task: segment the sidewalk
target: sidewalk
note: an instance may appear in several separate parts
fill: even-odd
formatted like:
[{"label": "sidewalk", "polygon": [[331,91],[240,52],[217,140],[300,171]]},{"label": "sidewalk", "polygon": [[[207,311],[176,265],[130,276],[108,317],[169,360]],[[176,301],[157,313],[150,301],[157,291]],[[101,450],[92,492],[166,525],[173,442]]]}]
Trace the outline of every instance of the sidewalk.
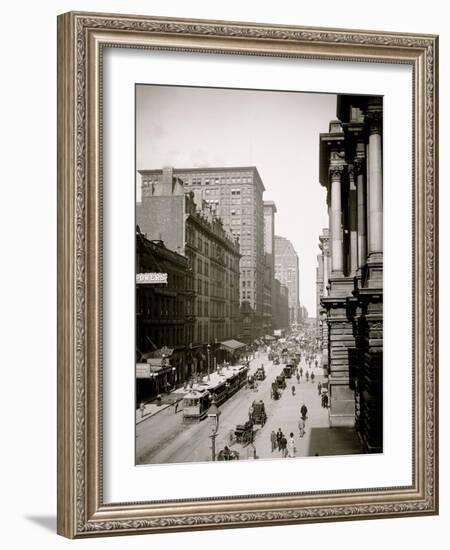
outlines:
[{"label": "sidewalk", "polygon": [[[139,408],[135,410],[136,418],[136,424],[138,424],[157,414],[164,412],[162,411],[170,412],[174,412],[174,407],[176,402],[180,402],[182,399],[179,394],[177,395],[171,395],[177,391],[176,389],[169,394],[162,394],[161,405],[157,405],[156,398],[151,402],[145,404],[143,414]],[[179,411],[182,410],[180,406]]]},{"label": "sidewalk", "polygon": [[[277,431],[280,427],[287,439],[293,432],[296,448],[296,457],[342,455],[364,453],[357,432],[352,428],[329,427],[328,414],[328,409],[322,407],[317,385],[319,381],[323,384],[325,380],[321,366],[308,368],[302,359],[301,366],[304,374],[299,384],[295,377],[286,380],[287,386],[272,412],[268,417],[266,424],[256,437],[255,444],[259,458],[280,458],[281,454],[278,450],[272,452],[271,447],[270,435],[272,430]],[[306,405],[308,411],[304,436],[300,439],[298,425],[302,403]],[[314,382],[306,382],[305,375],[306,370],[314,372],[315,378]],[[292,394],[292,386],[295,386],[295,395]]]}]

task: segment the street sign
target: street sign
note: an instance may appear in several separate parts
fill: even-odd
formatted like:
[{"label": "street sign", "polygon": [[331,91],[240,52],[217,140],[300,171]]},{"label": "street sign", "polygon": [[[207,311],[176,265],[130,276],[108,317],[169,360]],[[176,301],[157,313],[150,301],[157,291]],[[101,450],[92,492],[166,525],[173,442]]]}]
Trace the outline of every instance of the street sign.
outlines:
[{"label": "street sign", "polygon": [[149,273],[136,273],[136,284],[167,284],[168,280],[168,273],[151,272]]}]

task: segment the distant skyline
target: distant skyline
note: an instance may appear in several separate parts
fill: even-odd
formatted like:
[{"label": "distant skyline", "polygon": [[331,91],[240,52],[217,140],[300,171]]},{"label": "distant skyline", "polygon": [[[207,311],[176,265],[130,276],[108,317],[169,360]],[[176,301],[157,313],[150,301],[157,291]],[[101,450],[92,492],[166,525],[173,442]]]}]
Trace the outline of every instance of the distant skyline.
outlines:
[{"label": "distant skyline", "polygon": [[[139,85],[136,89],[136,169],[160,169],[165,166],[177,168],[228,166],[253,166],[257,168],[266,189],[262,198],[275,202],[277,210],[275,217],[275,234],[291,240],[299,258],[300,290],[300,303],[307,308],[309,316],[315,317],[316,299],[316,271],[318,250],[318,236],[328,224],[325,189],[319,185],[319,134],[328,131],[328,122],[336,117],[336,96],[329,94],[314,94],[308,93]],[[137,200],[140,201],[140,177],[137,181]]]}]

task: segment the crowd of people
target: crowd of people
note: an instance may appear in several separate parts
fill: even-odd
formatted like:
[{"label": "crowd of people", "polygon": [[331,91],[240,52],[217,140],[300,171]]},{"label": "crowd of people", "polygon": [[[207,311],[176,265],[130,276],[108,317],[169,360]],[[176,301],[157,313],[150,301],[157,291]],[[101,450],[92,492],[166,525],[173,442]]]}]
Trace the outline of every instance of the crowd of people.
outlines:
[{"label": "crowd of people", "polygon": [[[294,432],[284,433],[279,427],[277,431],[273,430],[270,435],[271,449],[272,453],[278,451],[283,458],[295,458],[297,449],[296,448]],[[294,373],[297,380],[297,384],[300,384],[304,375],[306,382],[314,384],[316,376],[312,369],[318,367],[318,359],[311,354],[305,358],[306,365],[310,368],[304,370],[302,366],[296,366]],[[308,416],[308,411],[307,406],[303,403],[300,409],[298,424],[298,436],[300,440],[304,437],[306,430],[306,423]],[[325,385],[319,380],[317,386],[318,396],[321,401],[321,406],[328,409],[328,391]],[[292,396],[296,397],[296,387],[295,384],[291,386]]]},{"label": "crowd of people", "polygon": [[[294,458],[296,455],[296,448],[295,444],[294,433],[290,432],[288,438],[279,427],[276,433],[273,429],[270,435],[271,447],[271,452],[278,450],[283,458]],[[306,422],[308,410],[305,404],[303,403],[300,409],[300,416],[298,424],[299,433],[299,437],[303,438],[305,434]]]}]

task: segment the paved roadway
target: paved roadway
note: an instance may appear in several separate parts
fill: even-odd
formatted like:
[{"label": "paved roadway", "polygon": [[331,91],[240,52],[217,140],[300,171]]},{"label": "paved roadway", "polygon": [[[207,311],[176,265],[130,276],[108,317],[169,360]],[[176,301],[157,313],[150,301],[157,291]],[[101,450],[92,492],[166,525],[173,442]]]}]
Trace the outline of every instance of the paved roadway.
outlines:
[{"label": "paved roadway", "polygon": [[[221,414],[219,430],[216,441],[216,453],[229,443],[229,433],[235,429],[237,424],[242,424],[247,420],[249,407],[255,398],[264,400],[267,416],[267,421],[264,427],[257,426],[254,442],[258,458],[280,458],[279,451],[271,452],[270,434],[272,430],[282,429],[287,438],[293,432],[296,443],[296,456],[305,456],[343,454],[354,454],[362,451],[354,429],[337,428],[329,429],[328,424],[328,409],[322,409],[316,383],[322,379],[320,367],[309,369],[315,373],[316,378],[314,383],[306,382],[304,375],[299,384],[295,378],[286,379],[287,386],[279,400],[272,400],[270,396],[272,383],[276,376],[281,373],[284,365],[275,365],[267,359],[267,354],[260,352],[250,365],[250,373],[254,372],[259,365],[264,364],[266,372],[266,380],[258,382],[258,391],[242,388],[220,407]],[[198,462],[211,460],[211,450],[210,427],[207,419],[195,424],[183,424],[181,411],[175,414],[172,407],[136,425],[136,464]],[[308,414],[305,436],[300,439],[297,426],[300,413],[300,408],[303,403],[308,407]],[[231,447],[239,452],[241,459],[246,459],[250,449],[235,443]],[[303,372],[308,370],[306,364],[302,361]],[[292,394],[292,386],[295,386],[295,395]]]}]

